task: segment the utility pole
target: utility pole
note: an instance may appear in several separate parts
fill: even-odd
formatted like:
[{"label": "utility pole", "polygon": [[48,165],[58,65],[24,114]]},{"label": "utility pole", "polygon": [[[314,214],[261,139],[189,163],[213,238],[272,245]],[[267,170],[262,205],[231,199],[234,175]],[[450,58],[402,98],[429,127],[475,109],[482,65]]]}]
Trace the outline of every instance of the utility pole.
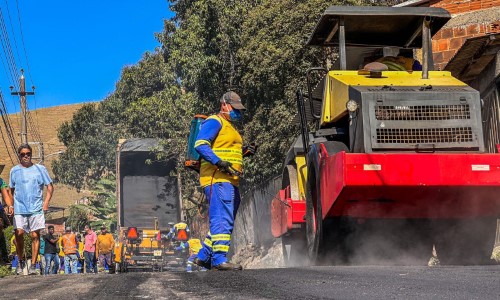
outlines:
[{"label": "utility pole", "polygon": [[[12,92],[10,93],[13,95],[19,95],[20,97],[21,119],[21,144],[28,144],[27,127],[27,113],[26,96],[29,95],[34,95],[34,91],[28,92],[26,92],[25,82],[24,71],[25,70],[21,69],[21,74],[19,82],[20,82],[20,91],[16,92],[12,91],[14,87],[12,86],[10,87]],[[33,85],[32,89],[34,90],[35,88]]]}]

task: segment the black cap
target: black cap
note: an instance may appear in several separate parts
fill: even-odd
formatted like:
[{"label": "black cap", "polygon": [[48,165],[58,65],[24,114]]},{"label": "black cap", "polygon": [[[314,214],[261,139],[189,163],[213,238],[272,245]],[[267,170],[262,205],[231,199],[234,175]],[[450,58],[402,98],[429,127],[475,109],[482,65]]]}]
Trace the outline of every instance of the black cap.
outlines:
[{"label": "black cap", "polygon": [[226,93],[221,97],[220,102],[229,104],[234,108],[240,110],[246,110],[246,109],[243,105],[240,96],[236,93],[231,91]]}]

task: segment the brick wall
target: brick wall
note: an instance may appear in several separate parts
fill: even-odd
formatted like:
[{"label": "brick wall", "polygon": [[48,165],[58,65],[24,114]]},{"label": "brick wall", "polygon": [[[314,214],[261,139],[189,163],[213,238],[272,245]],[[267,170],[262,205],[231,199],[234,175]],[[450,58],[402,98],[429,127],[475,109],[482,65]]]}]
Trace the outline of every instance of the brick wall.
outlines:
[{"label": "brick wall", "polygon": [[449,11],[453,15],[452,20],[433,37],[432,45],[434,62],[436,70],[442,70],[462,46],[467,38],[485,35],[491,33],[500,33],[500,0],[431,0],[429,3],[431,7],[440,7]]},{"label": "brick wall", "polygon": [[455,14],[468,12],[477,10],[490,8],[500,6],[500,0],[431,0],[429,4],[433,7],[439,7],[444,8],[450,12],[451,14]]},{"label": "brick wall", "polygon": [[436,70],[442,70],[464,43],[467,38],[481,36],[490,33],[500,33],[500,21],[490,22],[476,24],[472,24],[454,27],[450,27],[444,28],[437,33],[433,38],[432,44],[433,56]]}]

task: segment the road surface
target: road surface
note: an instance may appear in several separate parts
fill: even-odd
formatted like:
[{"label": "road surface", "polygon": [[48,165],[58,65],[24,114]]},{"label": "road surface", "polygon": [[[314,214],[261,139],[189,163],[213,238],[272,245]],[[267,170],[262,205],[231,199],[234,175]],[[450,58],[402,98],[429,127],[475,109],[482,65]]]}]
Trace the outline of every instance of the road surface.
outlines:
[{"label": "road surface", "polygon": [[150,299],[326,299],[492,299],[500,299],[500,266],[456,267],[403,267],[358,266],[354,267],[312,267],[302,268],[247,270],[240,272],[219,272],[215,271],[187,273],[181,272],[83,275],[23,276],[12,276],[0,279],[3,294],[1,299],[121,299],[125,298]]}]

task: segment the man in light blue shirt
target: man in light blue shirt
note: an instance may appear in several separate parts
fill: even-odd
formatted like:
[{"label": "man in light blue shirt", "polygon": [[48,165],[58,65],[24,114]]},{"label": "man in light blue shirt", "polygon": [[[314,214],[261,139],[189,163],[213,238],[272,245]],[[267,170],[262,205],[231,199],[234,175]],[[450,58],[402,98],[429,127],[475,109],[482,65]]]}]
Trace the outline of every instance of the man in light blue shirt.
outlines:
[{"label": "man in light blue shirt", "polygon": [[[32,254],[31,265],[28,271],[29,276],[37,274],[36,269],[36,263],[39,252],[40,240],[40,230],[45,228],[45,224],[44,211],[48,210],[53,191],[52,181],[45,167],[41,165],[33,164],[31,160],[32,154],[32,148],[26,144],[18,147],[18,152],[20,163],[11,169],[10,174],[10,187],[12,191],[14,200],[14,224],[17,247],[17,253],[20,260],[16,272],[18,275],[22,273],[25,265],[23,253],[24,251],[24,242],[23,237],[25,232],[30,233],[32,240]],[[44,186],[47,186],[47,191],[45,199],[43,199],[43,192]]]}]

